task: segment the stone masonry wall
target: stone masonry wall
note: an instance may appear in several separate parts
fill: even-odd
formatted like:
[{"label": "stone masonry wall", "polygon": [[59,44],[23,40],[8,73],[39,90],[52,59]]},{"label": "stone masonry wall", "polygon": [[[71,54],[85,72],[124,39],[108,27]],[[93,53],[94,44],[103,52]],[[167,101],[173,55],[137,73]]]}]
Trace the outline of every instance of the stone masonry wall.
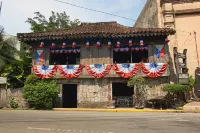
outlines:
[{"label": "stone masonry wall", "polygon": [[108,95],[110,95],[109,92],[109,86],[108,88],[109,83],[108,79],[85,79],[83,80],[82,80],[81,84],[78,85],[78,93],[77,97],[78,101],[78,108],[103,108],[108,106],[108,102],[109,100]]},{"label": "stone masonry wall", "polygon": [[7,92],[7,106],[10,107],[9,100],[12,96],[18,104],[18,107],[21,108],[27,108],[28,106],[28,105],[23,97],[22,90],[21,88],[18,88],[14,89],[8,89]]},{"label": "stone masonry wall", "polygon": [[140,28],[154,28],[158,27],[158,15],[157,0],[147,0],[147,1],[141,13],[136,22],[134,26]]},{"label": "stone masonry wall", "polygon": [[150,99],[155,98],[159,96],[166,96],[167,92],[162,91],[163,86],[167,84],[169,84],[169,77],[161,77],[159,78],[154,79],[148,78],[147,81],[147,100]]}]

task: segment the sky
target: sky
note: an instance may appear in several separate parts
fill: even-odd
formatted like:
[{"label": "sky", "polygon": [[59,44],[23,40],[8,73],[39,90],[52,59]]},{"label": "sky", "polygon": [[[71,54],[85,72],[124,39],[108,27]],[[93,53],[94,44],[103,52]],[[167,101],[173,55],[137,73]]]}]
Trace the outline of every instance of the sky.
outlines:
[{"label": "sky", "polygon": [[[28,18],[32,18],[35,16],[34,13],[39,11],[42,14],[47,18],[51,15],[51,11],[57,12],[61,13],[61,12],[65,11],[67,15],[69,15],[71,19],[78,19],[82,22],[97,22],[112,21],[116,21],[121,24],[127,26],[133,26],[135,22],[130,20],[120,18],[87,10],[75,7],[65,4],[57,2],[54,0],[0,0],[3,3],[1,12],[0,21],[0,25],[4,27],[6,33],[14,36],[18,33],[24,33],[31,32],[29,24],[25,22]],[[145,4],[146,0],[59,0],[62,1],[67,2],[84,7],[93,9],[110,13],[118,15],[136,20]]]}]

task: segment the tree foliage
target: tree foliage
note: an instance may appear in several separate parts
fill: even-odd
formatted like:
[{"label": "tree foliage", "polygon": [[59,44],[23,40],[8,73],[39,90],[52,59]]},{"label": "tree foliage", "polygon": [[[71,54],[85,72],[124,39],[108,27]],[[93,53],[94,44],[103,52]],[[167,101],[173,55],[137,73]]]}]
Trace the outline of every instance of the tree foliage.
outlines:
[{"label": "tree foliage", "polygon": [[31,107],[38,109],[47,109],[52,108],[52,102],[58,97],[59,89],[58,85],[56,84],[56,80],[52,79],[48,79],[42,80],[38,79],[35,75],[29,75],[26,80],[25,85],[23,89],[23,91],[24,97]]},{"label": "tree foliage", "polygon": [[37,15],[33,18],[28,18],[26,22],[30,24],[31,26],[31,28],[30,28],[33,32],[37,32],[50,31],[63,28],[69,28],[77,26],[81,23],[80,22],[78,19],[70,20],[70,16],[67,15],[66,12],[60,13],[56,13],[52,11],[51,13],[52,13],[50,17],[47,20],[46,17],[39,12],[36,12],[33,14]]},{"label": "tree foliage", "polygon": [[131,87],[135,87],[141,89],[139,88],[143,88],[146,84],[146,83],[145,79],[141,77],[133,76],[133,77],[129,79],[127,86]]},{"label": "tree foliage", "polygon": [[7,83],[9,88],[19,88],[24,86],[24,82],[26,78],[31,72],[31,58],[30,54],[23,51],[18,51],[16,52],[19,57],[14,59],[9,63],[5,64],[0,71],[0,76],[5,77],[7,77]]},{"label": "tree foliage", "polygon": [[163,87],[163,91],[166,91],[172,93],[185,93],[189,91],[190,90],[188,86],[187,85],[175,84],[169,84]]},{"label": "tree foliage", "polygon": [[14,45],[16,42],[17,41],[13,38],[12,37],[8,38],[5,39],[3,34],[4,32],[4,30],[1,26],[0,29],[0,70],[7,64],[12,63],[15,59],[16,54],[17,56],[16,49],[14,46]]}]

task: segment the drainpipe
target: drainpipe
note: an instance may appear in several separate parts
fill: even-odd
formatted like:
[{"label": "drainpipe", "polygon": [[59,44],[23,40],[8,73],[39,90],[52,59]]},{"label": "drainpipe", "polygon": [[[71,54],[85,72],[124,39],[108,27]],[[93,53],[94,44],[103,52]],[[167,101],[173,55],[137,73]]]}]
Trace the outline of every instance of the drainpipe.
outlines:
[{"label": "drainpipe", "polygon": [[199,69],[200,65],[199,60],[198,49],[196,36],[196,32],[194,31],[195,44],[196,48],[197,59],[198,67]]}]

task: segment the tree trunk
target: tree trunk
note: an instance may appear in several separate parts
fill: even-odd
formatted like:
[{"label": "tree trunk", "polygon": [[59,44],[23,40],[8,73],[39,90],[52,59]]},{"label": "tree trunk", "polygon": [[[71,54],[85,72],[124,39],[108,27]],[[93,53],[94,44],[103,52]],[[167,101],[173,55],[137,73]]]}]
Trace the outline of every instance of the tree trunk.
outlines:
[{"label": "tree trunk", "polygon": [[136,108],[139,107],[139,90],[136,86],[135,91],[135,106]]}]

